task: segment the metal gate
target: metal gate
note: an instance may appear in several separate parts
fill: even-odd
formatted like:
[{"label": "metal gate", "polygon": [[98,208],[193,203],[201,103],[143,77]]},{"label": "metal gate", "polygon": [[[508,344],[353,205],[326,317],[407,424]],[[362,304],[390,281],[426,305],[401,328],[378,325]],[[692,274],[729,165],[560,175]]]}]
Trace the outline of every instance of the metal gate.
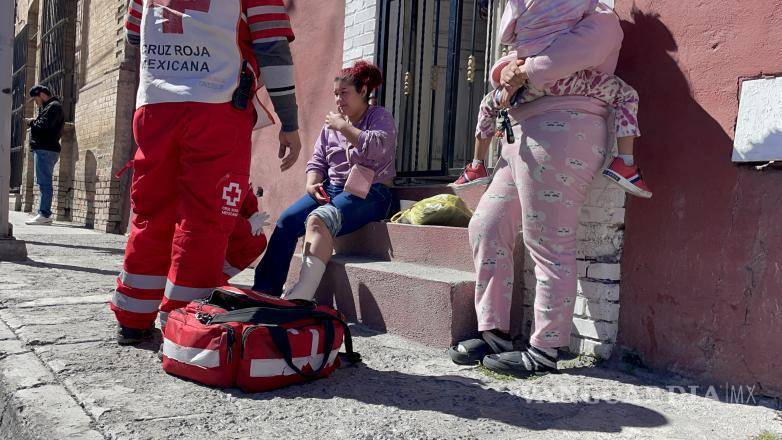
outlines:
[{"label": "metal gate", "polygon": [[477,106],[486,90],[485,67],[492,59],[492,53],[485,48],[492,42],[492,22],[495,0],[380,0],[377,60],[386,77],[385,85],[378,91],[378,102],[392,112],[398,124],[397,149],[397,170],[400,177],[438,177],[454,175],[472,157]]},{"label": "metal gate", "polygon": [[56,95],[62,98],[62,103],[66,121],[72,121],[75,104],[73,97],[73,86],[72,59],[66,56],[66,43],[71,36],[67,34],[69,27],[75,26],[75,21],[71,17],[75,12],[75,6],[71,0],[44,0],[43,7],[43,16],[41,32],[40,55],[40,83],[45,85]]},{"label": "metal gate", "polygon": [[12,84],[11,140],[11,160],[10,189],[15,190],[21,187],[23,167],[23,148],[26,126],[24,122],[25,112],[25,105],[27,98],[27,85],[25,81],[27,73],[28,37],[28,27],[26,24],[16,36],[14,42]]}]

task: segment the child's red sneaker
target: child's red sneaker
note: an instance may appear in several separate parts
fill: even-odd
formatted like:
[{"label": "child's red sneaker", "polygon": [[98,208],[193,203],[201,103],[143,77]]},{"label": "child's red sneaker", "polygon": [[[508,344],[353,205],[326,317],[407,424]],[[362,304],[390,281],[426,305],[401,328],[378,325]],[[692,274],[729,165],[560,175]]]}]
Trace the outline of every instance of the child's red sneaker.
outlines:
[{"label": "child's red sneaker", "polygon": [[626,192],[637,197],[648,198],[652,198],[652,193],[643,180],[641,172],[637,165],[627,166],[621,158],[617,157],[611,163],[609,167],[603,169],[602,174],[608,178],[612,182],[618,185]]},{"label": "child's red sneaker", "polygon": [[484,165],[480,164],[474,168],[470,162],[464,169],[460,177],[452,184],[458,186],[468,186],[488,182],[490,178]]}]

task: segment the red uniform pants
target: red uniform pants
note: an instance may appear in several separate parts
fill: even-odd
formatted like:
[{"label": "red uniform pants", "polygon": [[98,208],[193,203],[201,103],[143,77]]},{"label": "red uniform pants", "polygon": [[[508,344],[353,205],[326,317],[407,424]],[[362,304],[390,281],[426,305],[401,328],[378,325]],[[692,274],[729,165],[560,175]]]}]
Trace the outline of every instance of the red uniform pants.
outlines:
[{"label": "red uniform pants", "polygon": [[153,324],[159,308],[163,325],[168,313],[194,299],[205,297],[215,287],[221,284],[228,237],[235,228],[244,197],[248,195],[251,137],[254,113],[251,108],[242,112],[229,104],[185,103],[162,103],[143,106],[135,111],[133,130],[138,149],[134,158],[134,172],[131,190],[131,204],[134,214],[123,267],[110,306],[121,326],[143,329]]}]

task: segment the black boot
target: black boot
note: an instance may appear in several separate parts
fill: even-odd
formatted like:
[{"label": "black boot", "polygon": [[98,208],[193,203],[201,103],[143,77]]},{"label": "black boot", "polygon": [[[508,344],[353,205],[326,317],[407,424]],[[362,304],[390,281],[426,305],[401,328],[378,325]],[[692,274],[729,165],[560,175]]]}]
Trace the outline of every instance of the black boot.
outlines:
[{"label": "black boot", "polygon": [[120,345],[136,345],[152,338],[153,334],[154,325],[147,329],[138,329],[126,327],[119,325],[117,327],[117,343]]}]

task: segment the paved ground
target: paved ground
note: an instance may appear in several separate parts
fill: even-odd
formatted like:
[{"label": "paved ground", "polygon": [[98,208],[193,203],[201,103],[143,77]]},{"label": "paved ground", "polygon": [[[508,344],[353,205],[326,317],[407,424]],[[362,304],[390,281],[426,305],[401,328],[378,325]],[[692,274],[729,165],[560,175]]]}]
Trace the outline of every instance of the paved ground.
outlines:
[{"label": "paved ground", "polygon": [[[534,438],[571,439],[602,439],[606,438],[717,439],[780,438],[770,433],[782,434],[782,416],[774,402],[758,399],[750,405],[733,404],[687,393],[670,393],[665,387],[690,385],[686,379],[643,371],[618,368],[582,368],[533,380],[515,380],[487,375],[477,368],[458,368],[448,362],[442,350],[423,347],[391,335],[377,334],[355,325],[356,345],[366,361],[363,365],[341,369],[328,379],[263,394],[245,394],[239,391],[213,389],[165,375],[156,356],[156,342],[137,348],[119,347],[113,342],[114,322],[106,302],[120,264],[125,237],[101,234],[65,225],[26,228],[22,214],[12,213],[16,237],[27,241],[29,260],[19,263],[0,262],[0,399],[3,403],[0,438],[91,439],[178,439],[182,438],[267,439],[275,438],[400,439],[480,438],[503,439]],[[239,276],[247,283],[248,272]]]}]

